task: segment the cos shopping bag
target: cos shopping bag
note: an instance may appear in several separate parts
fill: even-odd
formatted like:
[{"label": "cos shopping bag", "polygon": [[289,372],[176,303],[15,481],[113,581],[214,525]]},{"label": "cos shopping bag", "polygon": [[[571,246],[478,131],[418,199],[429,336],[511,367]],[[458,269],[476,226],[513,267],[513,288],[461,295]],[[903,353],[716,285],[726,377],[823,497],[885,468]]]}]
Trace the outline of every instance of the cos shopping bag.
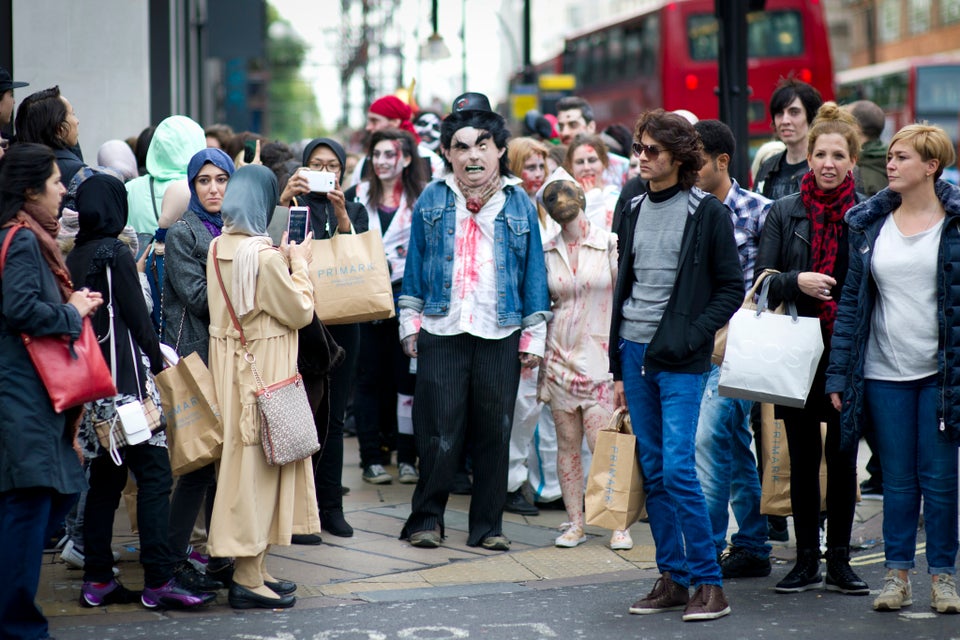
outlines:
[{"label": "cos shopping bag", "polygon": [[[753,286],[746,294],[740,308],[755,311],[758,305],[754,301],[761,286],[768,276],[779,272],[772,269],[765,269],[757,279]],[[714,350],[711,359],[712,363],[721,367],[724,358],[729,327],[729,322],[716,332]],[[777,313],[782,313],[782,305],[774,312]]]},{"label": "cos shopping bag", "polygon": [[756,311],[742,308],[730,319],[726,346],[718,387],[720,395],[793,407],[804,407],[824,347],[818,318],[798,317],[795,305],[791,302],[786,304],[787,316],[772,312],[767,307],[769,279],[765,279]]},{"label": "cos shopping bag", "polygon": [[167,435],[172,471],[177,476],[196,470],[219,459],[222,453],[223,431],[220,412],[212,377],[199,355],[193,352],[162,371],[155,379],[160,393],[163,411],[167,419]]},{"label": "cos shopping bag", "polygon": [[619,408],[614,413],[607,428],[599,431],[589,471],[585,496],[585,523],[615,530],[626,530],[639,519],[643,510],[645,498],[636,448],[636,437],[632,434],[629,415],[625,408]]},{"label": "cos shopping bag", "polygon": [[328,239],[313,240],[313,260],[310,266],[310,275],[313,282],[316,313],[324,324],[341,324],[386,319],[394,316],[394,300],[384,247],[379,233],[374,230],[361,233],[338,233]]}]

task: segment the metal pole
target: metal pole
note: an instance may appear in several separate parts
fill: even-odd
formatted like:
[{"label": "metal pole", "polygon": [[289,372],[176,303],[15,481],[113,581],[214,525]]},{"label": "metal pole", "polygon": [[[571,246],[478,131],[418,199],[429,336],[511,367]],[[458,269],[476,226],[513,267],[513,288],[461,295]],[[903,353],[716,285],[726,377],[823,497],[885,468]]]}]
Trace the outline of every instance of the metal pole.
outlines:
[{"label": "metal pole", "polygon": [[467,93],[467,53],[466,30],[466,0],[462,0],[461,4],[462,8],[461,39],[462,43],[461,64],[461,77],[462,93]]},{"label": "metal pole", "polygon": [[735,155],[731,160],[730,173],[741,185],[749,184],[749,173],[748,124],[747,115],[749,91],[748,86],[746,40],[748,0],[715,0],[716,13],[720,28],[719,49],[719,107],[720,119],[730,127],[737,144]]}]

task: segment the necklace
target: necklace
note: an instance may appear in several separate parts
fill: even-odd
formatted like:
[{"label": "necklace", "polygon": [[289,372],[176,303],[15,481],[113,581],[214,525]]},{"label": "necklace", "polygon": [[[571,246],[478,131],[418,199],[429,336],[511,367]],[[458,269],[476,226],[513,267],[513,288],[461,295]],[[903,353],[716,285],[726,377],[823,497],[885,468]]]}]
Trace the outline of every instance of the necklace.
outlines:
[{"label": "necklace", "polygon": [[[930,229],[938,218],[939,210],[937,209],[932,209],[926,218],[926,222],[922,229],[915,231],[912,235],[925,232]],[[899,213],[899,221],[897,225],[899,229],[900,227],[902,232],[906,233],[908,230],[901,228],[906,226],[905,216],[909,218],[912,217],[915,219],[921,216],[909,216],[908,214],[904,214],[902,208],[898,208],[894,213],[894,218]]]}]

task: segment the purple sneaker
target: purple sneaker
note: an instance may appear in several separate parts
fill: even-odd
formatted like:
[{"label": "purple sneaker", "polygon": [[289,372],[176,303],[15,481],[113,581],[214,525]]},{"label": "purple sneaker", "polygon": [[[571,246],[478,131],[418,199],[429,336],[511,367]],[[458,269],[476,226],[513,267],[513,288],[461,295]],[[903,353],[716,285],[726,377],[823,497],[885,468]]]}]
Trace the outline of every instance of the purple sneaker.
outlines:
[{"label": "purple sneaker", "polygon": [[81,588],[80,605],[89,608],[111,604],[127,604],[136,602],[140,594],[125,588],[118,580],[114,579],[106,583],[84,581]]},{"label": "purple sneaker", "polygon": [[145,587],[141,595],[141,603],[147,608],[151,609],[159,607],[173,609],[187,609],[199,607],[215,599],[216,593],[194,593],[182,587],[175,579],[171,578],[168,582],[159,587],[153,588]]}]

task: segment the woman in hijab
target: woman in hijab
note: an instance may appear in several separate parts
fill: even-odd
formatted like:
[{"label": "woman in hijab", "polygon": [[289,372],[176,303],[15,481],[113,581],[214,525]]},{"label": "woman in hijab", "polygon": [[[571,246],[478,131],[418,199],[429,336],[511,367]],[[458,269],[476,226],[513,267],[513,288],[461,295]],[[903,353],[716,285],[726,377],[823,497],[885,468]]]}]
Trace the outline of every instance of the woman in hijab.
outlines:
[{"label": "woman in hijab", "polygon": [[[295,583],[272,577],[265,565],[270,545],[290,545],[292,534],[316,534],[320,530],[311,460],[303,460],[280,466],[268,465],[260,443],[260,419],[255,396],[258,387],[249,361],[253,361],[264,384],[269,385],[293,376],[297,370],[298,330],[311,323],[315,315],[312,285],[307,268],[312,255],[311,235],[300,245],[287,243],[285,234],[277,251],[266,232],[268,216],[277,202],[277,183],[273,172],[261,165],[247,165],[237,170],[229,182],[222,208],[223,234],[212,242],[207,262],[210,346],[209,365],[220,404],[224,428],[224,440],[213,512],[210,523],[208,549],[213,557],[235,557],[235,569],[228,601],[233,608],[286,608],[295,605]],[[228,296],[242,327],[247,344],[243,346],[228,310]]]},{"label": "woman in hijab", "polygon": [[13,146],[0,160],[0,243],[20,225],[10,242],[0,281],[0,585],[0,624],[4,637],[47,638],[47,621],[35,603],[47,530],[57,526],[86,485],[83,469],[74,448],[74,437],[82,410],[80,406],[57,414],[23,344],[21,333],[38,336],[62,334],[80,335],[82,318],[93,313],[103,300],[97,292],[74,290],[55,240],[58,228],[57,213],[64,190],[53,151],[42,145],[23,143]]},{"label": "woman in hijab", "polygon": [[[209,331],[210,317],[207,296],[207,255],[210,243],[222,233],[221,207],[228,181],[234,172],[234,164],[228,155],[220,149],[206,148],[194,154],[187,167],[189,197],[186,212],[167,229],[159,228],[156,235],[164,238],[163,309],[163,341],[172,346],[180,357],[196,352],[204,363],[208,365]],[[215,465],[211,464],[179,477],[171,505],[170,542],[177,561],[177,578],[186,585],[205,590],[223,588],[223,583],[211,579],[196,570],[187,558],[191,532],[201,508],[206,503],[206,523],[210,522],[216,479]],[[216,559],[213,566],[229,572],[229,561]]]},{"label": "woman in hijab", "polygon": [[[98,441],[93,422],[113,418],[117,405],[141,401],[149,394],[159,403],[150,373],[157,374],[164,368],[159,343],[150,321],[132,253],[117,236],[124,230],[128,215],[127,198],[123,183],[109,174],[95,174],[81,183],[77,191],[79,227],[75,245],[66,262],[74,282],[100,292],[107,304],[93,315],[93,325],[108,363],[114,369],[118,397],[89,404],[81,428],[81,440],[89,462],[90,486],[85,505],[83,530],[85,561],[80,604],[91,607],[135,601],[138,595],[122,586],[114,577],[111,544],[115,512],[129,472],[133,473],[138,487],[137,506],[145,588],[139,598],[146,608],[195,608],[213,599],[214,594],[196,594],[182,587],[173,577],[173,558],[168,543],[169,501],[172,479],[164,432],[157,432],[146,442],[121,448],[122,464],[117,466]],[[149,373],[144,365],[144,354],[149,361]],[[115,348],[116,362],[110,362]]]},{"label": "woman in hijab", "polygon": [[116,171],[120,174],[124,183],[138,177],[137,161],[132,149],[124,140],[114,139],[103,143],[98,150],[97,157],[97,164],[102,167],[107,167]]},{"label": "woman in hijab", "polygon": [[[341,482],[343,462],[343,439],[344,423],[356,369],[359,339],[359,325],[355,323],[329,326],[329,331],[337,345],[344,349],[344,359],[329,378],[314,354],[324,352],[316,321],[300,335],[304,346],[300,358],[300,366],[306,385],[322,448],[314,456],[316,491],[323,530],[341,537],[352,537],[353,529],[344,519]],[[317,240],[329,238],[335,233],[362,233],[368,230],[368,212],[361,203],[347,201],[341,187],[345,169],[346,154],[340,143],[328,138],[316,138],[305,147],[302,158],[303,165],[288,181],[279,199],[282,206],[297,205],[310,207],[311,230]],[[328,193],[312,193],[304,174],[305,170],[333,172],[337,178],[334,190]],[[294,544],[321,544],[320,535],[294,536]],[[279,220],[270,226],[281,224],[286,228],[286,220]]]}]

